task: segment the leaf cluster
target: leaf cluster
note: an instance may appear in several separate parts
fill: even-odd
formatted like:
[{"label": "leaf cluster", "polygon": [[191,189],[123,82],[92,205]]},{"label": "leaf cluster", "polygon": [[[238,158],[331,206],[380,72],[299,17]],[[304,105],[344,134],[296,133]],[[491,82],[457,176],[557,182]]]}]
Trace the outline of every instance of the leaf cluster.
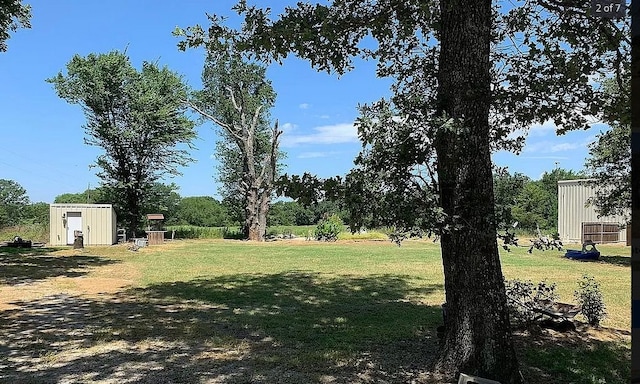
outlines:
[{"label": "leaf cluster", "polygon": [[18,30],[18,28],[30,28],[31,6],[27,4],[22,4],[22,0],[0,0],[0,52],[4,52],[7,51],[7,45],[6,40],[10,39],[10,33]]}]

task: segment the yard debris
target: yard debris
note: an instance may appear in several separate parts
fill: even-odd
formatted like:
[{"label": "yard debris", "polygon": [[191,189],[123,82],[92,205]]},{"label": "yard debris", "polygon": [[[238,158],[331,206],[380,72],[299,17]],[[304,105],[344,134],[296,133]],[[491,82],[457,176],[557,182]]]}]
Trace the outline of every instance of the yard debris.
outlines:
[{"label": "yard debris", "polygon": [[8,247],[21,248],[32,248],[32,241],[30,240],[24,240],[20,237],[19,236],[15,236],[13,240],[13,241],[5,243]]},{"label": "yard debris", "polygon": [[542,236],[541,231],[536,223],[537,228],[537,232],[538,238],[529,241],[533,242],[528,251],[528,253],[532,253],[533,248],[545,251],[545,250],[556,249],[561,252],[563,245],[559,238],[559,234],[557,233],[553,234],[551,238],[546,236]]}]

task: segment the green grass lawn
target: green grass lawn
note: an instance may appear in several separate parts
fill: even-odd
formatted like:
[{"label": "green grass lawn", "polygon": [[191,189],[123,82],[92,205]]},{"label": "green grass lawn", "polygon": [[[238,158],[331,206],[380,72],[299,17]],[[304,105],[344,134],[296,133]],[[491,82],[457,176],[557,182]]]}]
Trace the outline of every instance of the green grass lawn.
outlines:
[{"label": "green grass lawn", "polygon": [[[9,368],[1,379],[20,381],[29,369],[35,379],[61,381],[76,377],[100,382],[93,375],[106,381],[120,374],[142,375],[138,382],[272,382],[303,383],[440,382],[428,372],[439,348],[434,329],[441,324],[440,304],[444,301],[443,277],[439,245],[426,241],[405,241],[400,248],[387,241],[344,241],[325,243],[299,241],[256,243],[236,241],[184,240],[131,252],[122,247],[87,248],[79,255],[67,250],[62,259],[91,255],[97,258],[82,278],[104,279],[126,274],[131,279],[130,288],[98,297],[74,296],[25,302],[19,310],[5,312],[4,320],[0,320],[0,337],[6,337],[4,348],[15,355],[40,353],[29,363],[17,364],[12,357],[0,358],[0,364]],[[595,276],[602,286],[609,315],[599,331],[580,326],[578,332],[563,334],[543,330],[540,334],[516,333],[516,340],[524,375],[530,383],[627,383],[629,374],[630,282],[629,247],[601,247],[604,257],[602,262],[577,262],[562,258],[562,252],[552,251],[527,253],[524,247],[501,253],[505,277],[557,283],[561,301],[572,302],[577,280],[585,273]],[[45,321],[39,311],[46,309],[64,311],[64,320]],[[16,336],[28,328],[34,328],[27,338]],[[59,327],[60,334],[49,332]]]},{"label": "green grass lawn", "polygon": [[[256,275],[266,275],[291,272],[313,272],[325,280],[341,276],[399,276],[409,283],[418,286],[429,283],[436,283],[440,288],[420,297],[421,302],[431,305],[440,305],[444,299],[442,266],[439,244],[426,241],[406,241],[400,248],[389,242],[322,243],[314,242],[276,242],[260,244],[231,241],[186,241],[160,251],[150,247],[136,254],[126,256],[126,261],[137,265],[143,274],[139,284],[146,285],[176,281],[187,281],[198,278],[241,274]],[[560,295],[560,301],[572,302],[577,283],[583,274],[593,275],[601,284],[610,314],[602,325],[621,329],[630,329],[630,277],[628,248],[620,246],[601,246],[604,262],[582,262],[569,260],[562,257],[563,251],[537,251],[529,255],[524,247],[512,248],[511,252],[501,252],[504,276],[508,279],[523,279],[535,282],[544,280],[557,283],[557,290]],[[160,254],[152,257],[148,254]]]}]

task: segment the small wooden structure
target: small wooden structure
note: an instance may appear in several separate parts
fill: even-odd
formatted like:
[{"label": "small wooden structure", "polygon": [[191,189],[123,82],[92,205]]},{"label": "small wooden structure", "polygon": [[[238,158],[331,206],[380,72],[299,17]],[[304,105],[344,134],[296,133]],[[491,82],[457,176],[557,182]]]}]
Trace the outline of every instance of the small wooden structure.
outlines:
[{"label": "small wooden structure", "polygon": [[147,245],[155,245],[164,243],[164,235],[166,231],[162,230],[162,222],[164,218],[163,214],[148,214],[147,219],[149,223],[148,228],[146,232],[147,236]]}]

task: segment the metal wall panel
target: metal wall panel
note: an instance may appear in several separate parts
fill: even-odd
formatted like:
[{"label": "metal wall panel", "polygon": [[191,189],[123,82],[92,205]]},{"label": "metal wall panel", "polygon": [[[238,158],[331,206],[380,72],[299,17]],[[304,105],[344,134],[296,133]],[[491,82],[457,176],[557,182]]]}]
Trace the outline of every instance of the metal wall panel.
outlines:
[{"label": "metal wall panel", "polygon": [[116,217],[115,212],[111,204],[50,204],[50,245],[67,245],[66,236],[66,229],[65,218],[68,212],[80,212],[82,217],[82,229],[85,246],[98,245],[111,245],[117,243],[117,238]]},{"label": "metal wall panel", "polygon": [[[589,186],[585,185],[586,179],[580,180],[567,180],[558,182],[558,230],[561,240],[565,242],[581,242],[582,228],[582,223],[617,223],[622,224],[625,222],[625,218],[621,216],[608,216],[599,218],[593,206],[584,207],[588,199],[595,196],[595,190]],[[622,242],[626,242],[626,230],[622,230],[619,234],[618,241]]]}]

